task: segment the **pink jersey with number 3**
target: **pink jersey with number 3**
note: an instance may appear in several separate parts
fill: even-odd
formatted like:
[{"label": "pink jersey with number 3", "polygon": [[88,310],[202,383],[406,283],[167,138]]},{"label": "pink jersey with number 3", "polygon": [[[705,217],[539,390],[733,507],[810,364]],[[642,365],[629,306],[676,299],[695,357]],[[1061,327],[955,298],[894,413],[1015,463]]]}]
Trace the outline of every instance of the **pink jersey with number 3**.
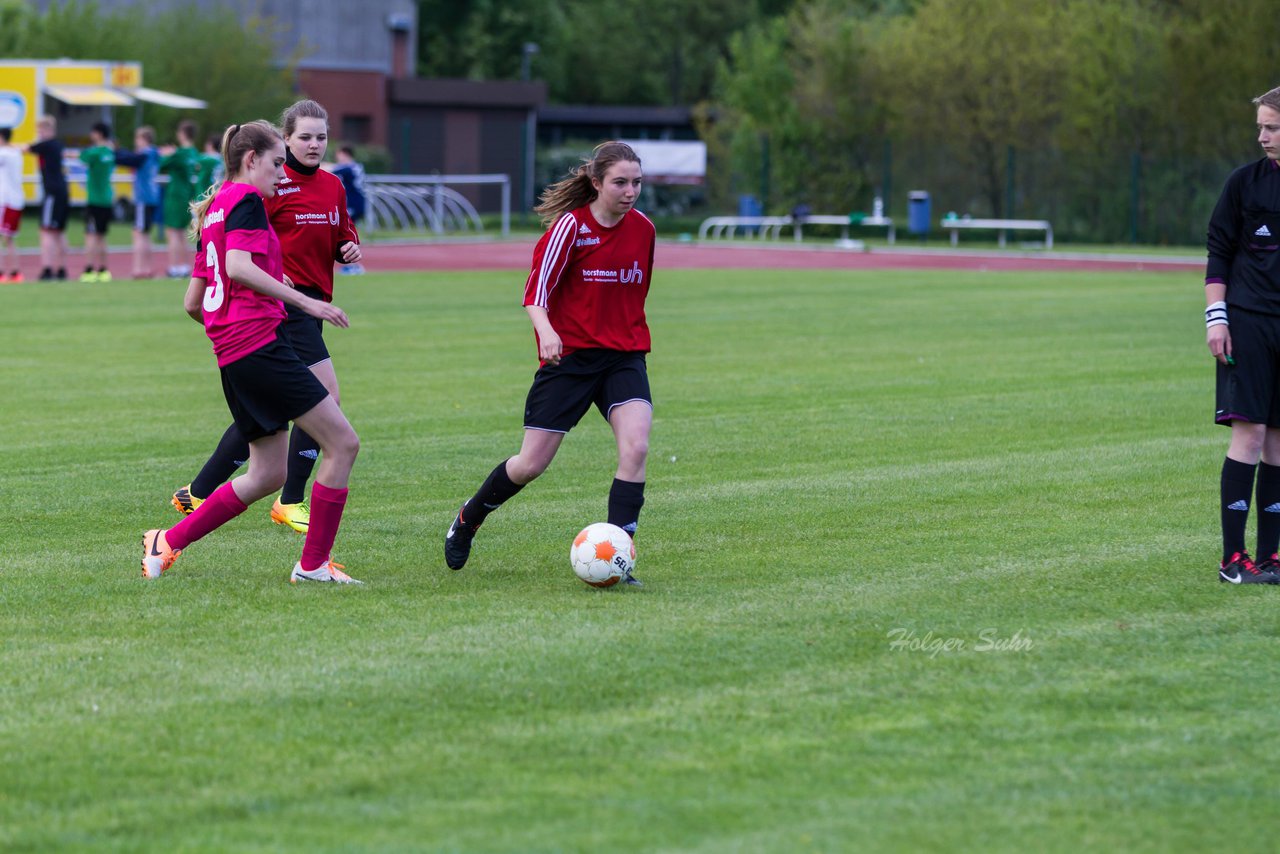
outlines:
[{"label": "pink jersey with number 3", "polygon": [[280,242],[268,219],[263,201],[257,189],[250,184],[227,182],[222,185],[204,216],[192,276],[205,279],[207,283],[202,302],[203,321],[219,367],[229,364],[274,341],[277,328],[287,315],[283,303],[230,279],[226,273],[226,252],[234,249],[249,252],[255,265],[278,281],[283,277],[283,263]]}]

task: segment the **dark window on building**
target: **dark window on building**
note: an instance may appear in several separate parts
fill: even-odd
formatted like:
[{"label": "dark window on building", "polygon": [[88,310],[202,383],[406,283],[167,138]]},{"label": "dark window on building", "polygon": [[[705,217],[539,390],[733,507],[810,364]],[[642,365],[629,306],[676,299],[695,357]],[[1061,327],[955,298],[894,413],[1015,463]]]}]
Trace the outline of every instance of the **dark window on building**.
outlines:
[{"label": "dark window on building", "polygon": [[342,127],[341,142],[348,144],[366,144],[370,141],[372,120],[370,116],[345,114],[342,118]]}]

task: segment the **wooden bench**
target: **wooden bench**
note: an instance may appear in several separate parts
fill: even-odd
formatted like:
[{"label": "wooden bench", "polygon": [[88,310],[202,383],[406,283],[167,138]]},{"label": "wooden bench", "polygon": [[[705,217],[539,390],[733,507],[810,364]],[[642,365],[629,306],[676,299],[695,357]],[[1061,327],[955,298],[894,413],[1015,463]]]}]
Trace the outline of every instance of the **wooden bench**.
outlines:
[{"label": "wooden bench", "polygon": [[950,231],[950,241],[953,246],[958,245],[958,234],[961,229],[998,230],[998,245],[1002,248],[1006,247],[1006,232],[1011,231],[1042,231],[1045,236],[1045,247],[1051,250],[1053,246],[1053,234],[1051,225],[1048,221],[1030,220],[1000,219],[944,218],[940,222],[941,229]]},{"label": "wooden bench", "polygon": [[893,220],[887,217],[874,217],[868,216],[854,222],[849,215],[809,215],[801,218],[801,222],[793,227],[795,241],[800,241],[802,237],[802,226],[807,225],[837,225],[842,227],[841,243],[849,243],[849,229],[851,225],[867,227],[887,227],[887,242],[891,245],[895,243],[896,232]]}]

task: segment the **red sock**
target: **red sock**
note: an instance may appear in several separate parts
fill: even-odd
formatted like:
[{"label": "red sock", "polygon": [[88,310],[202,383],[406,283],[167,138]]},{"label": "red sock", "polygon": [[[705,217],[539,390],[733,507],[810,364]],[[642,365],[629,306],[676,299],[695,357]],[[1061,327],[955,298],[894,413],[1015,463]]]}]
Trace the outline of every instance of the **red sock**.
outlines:
[{"label": "red sock", "polygon": [[245,511],[248,507],[236,495],[229,481],[214,491],[195,511],[188,515],[179,523],[165,532],[165,539],[171,549],[180,550],[203,537]]},{"label": "red sock", "polygon": [[317,481],[312,486],[310,505],[310,519],[301,558],[302,570],[313,571],[330,558],[331,551],[345,506],[348,493],[347,488],[337,489],[330,488]]}]

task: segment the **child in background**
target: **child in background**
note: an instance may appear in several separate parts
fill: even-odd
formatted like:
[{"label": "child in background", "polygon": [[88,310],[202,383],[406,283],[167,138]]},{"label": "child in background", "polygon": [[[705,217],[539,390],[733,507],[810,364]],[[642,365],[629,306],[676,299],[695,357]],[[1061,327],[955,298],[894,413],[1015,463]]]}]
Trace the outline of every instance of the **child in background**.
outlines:
[{"label": "child in background", "polygon": [[80,282],[109,282],[112,278],[107,266],[106,236],[113,213],[114,195],[110,180],[115,167],[115,156],[110,127],[101,121],[93,125],[89,133],[91,145],[80,152],[80,160],[86,164],[87,174],[86,188],[87,198],[85,217],[85,240],[86,268],[80,278]]},{"label": "child in background", "polygon": [[[352,223],[359,227],[363,225],[366,211],[366,200],[364,190],[364,168],[355,158],[354,149],[350,146],[342,146],[337,153],[337,163],[332,170],[333,174],[341,179],[346,194],[348,215]],[[352,264],[343,264],[339,271],[344,274],[360,274],[364,272],[363,266],[357,262]]]},{"label": "child in background", "polygon": [[7,276],[4,265],[0,265],[0,283],[19,283],[24,280],[18,262],[18,255],[15,239],[20,227],[25,198],[22,183],[22,155],[20,150],[11,143],[12,129],[0,126],[0,245],[9,259]]},{"label": "child in background", "polygon": [[163,215],[168,251],[167,275],[172,278],[184,278],[191,272],[187,262],[191,252],[191,247],[187,240],[187,231],[191,222],[190,207],[194,197],[195,183],[199,167],[199,154],[194,147],[197,129],[193,122],[184,119],[178,126],[176,133],[177,147],[167,147],[162,153],[159,170],[169,178],[164,192]]}]

